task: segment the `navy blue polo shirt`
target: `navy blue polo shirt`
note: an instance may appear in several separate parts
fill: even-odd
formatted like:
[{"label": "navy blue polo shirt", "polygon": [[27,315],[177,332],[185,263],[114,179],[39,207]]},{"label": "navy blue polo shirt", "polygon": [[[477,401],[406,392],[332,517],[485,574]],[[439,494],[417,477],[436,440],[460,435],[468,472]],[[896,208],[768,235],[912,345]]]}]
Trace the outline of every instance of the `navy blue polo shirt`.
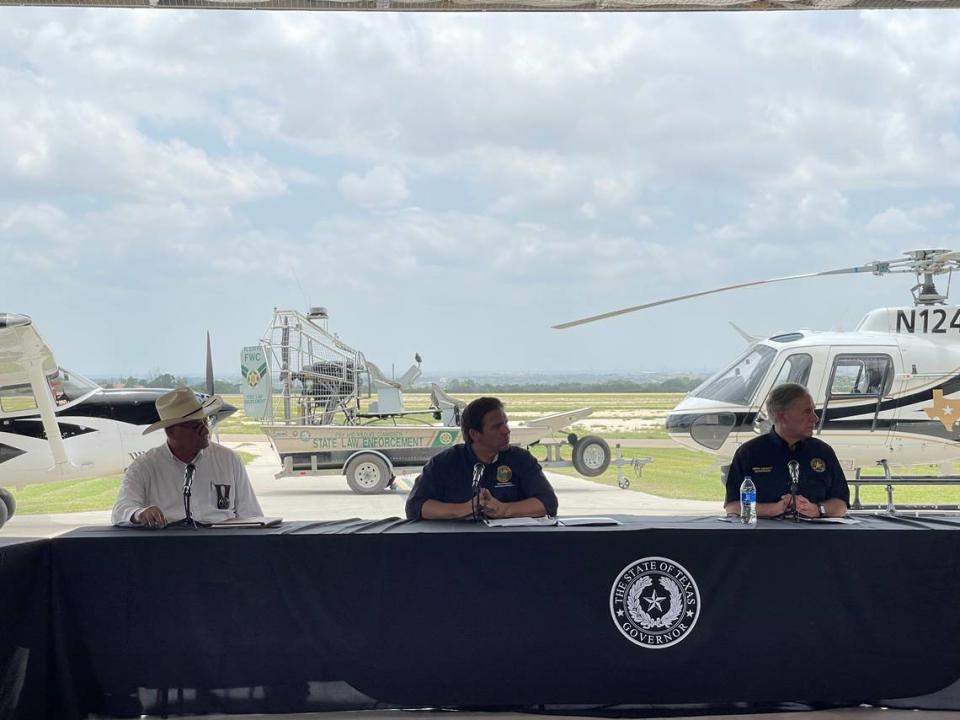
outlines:
[{"label": "navy blue polo shirt", "polygon": [[828,499],[838,498],[849,504],[849,489],[845,476],[834,451],[827,443],[812,437],[800,441],[791,449],[787,442],[773,431],[753,439],[742,445],[735,453],[727,476],[725,502],[739,501],[740,486],[745,476],[750,476],[757,489],[757,503],[779,502],[782,496],[789,493],[790,477],[787,463],[793,458],[799,462],[799,494],[818,504]]},{"label": "navy blue polo shirt", "polygon": [[[474,465],[479,461],[469,445],[458,444],[434,456],[423,469],[406,501],[406,517],[411,520],[420,520],[423,503],[432,499],[447,503],[461,503],[470,501],[472,496],[472,481]],[[558,506],[557,498],[538,461],[526,450],[512,445],[499,453],[493,463],[485,464],[480,487],[487,488],[496,499],[502,502],[514,502],[532,497],[540,499],[548,515],[556,515]]]}]

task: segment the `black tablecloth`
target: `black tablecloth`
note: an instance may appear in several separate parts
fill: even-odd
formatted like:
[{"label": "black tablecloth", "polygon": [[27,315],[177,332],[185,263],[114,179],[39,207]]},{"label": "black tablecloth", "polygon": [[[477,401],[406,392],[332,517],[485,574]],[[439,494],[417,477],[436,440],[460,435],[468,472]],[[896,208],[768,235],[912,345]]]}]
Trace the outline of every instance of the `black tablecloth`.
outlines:
[{"label": "black tablecloth", "polygon": [[54,713],[58,702],[48,691],[54,682],[50,672],[53,665],[50,654],[50,545],[45,541],[0,538],[0,718],[21,718],[25,720],[45,717]]},{"label": "black tablecloth", "polygon": [[[960,592],[960,534],[953,524],[867,520],[853,527],[763,522],[757,530],[704,518],[636,520],[615,528],[487,528],[464,524],[346,521],[338,523],[295,524],[268,530],[150,532],[114,529],[78,530],[54,541],[55,604],[67,627],[69,666],[86,668],[70,689],[84,707],[97,708],[98,698],[135,687],[208,689],[341,682],[378,702],[403,706],[510,706],[768,702],[856,703],[933,693],[960,678],[960,621],[953,602]],[[623,569],[651,556],[683,566],[700,591],[697,624],[674,646],[640,647],[619,631],[611,610],[611,592]]]}]

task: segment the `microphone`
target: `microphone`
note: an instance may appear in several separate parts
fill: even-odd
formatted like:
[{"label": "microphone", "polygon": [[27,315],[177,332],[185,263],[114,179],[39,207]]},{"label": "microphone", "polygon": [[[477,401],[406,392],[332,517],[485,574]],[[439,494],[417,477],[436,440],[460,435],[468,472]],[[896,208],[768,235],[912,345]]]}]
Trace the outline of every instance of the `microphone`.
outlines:
[{"label": "microphone", "polygon": [[790,486],[790,493],[795,496],[798,492],[799,476],[799,464],[797,460],[792,459],[787,463],[788,467],[788,471],[791,479]]},{"label": "microphone", "polygon": [[472,502],[473,516],[475,521],[479,521],[480,517],[479,495],[480,491],[480,485],[484,469],[483,463],[478,462],[474,465],[472,479]]},{"label": "microphone", "polygon": [[191,490],[193,480],[196,468],[194,464],[190,463],[185,467],[184,482],[184,493],[189,495]]},{"label": "microphone", "polygon": [[196,468],[194,464],[190,463],[186,467],[184,475],[183,495],[185,514],[184,523],[188,524],[193,522],[191,514],[190,501],[192,493],[192,484]]},{"label": "microphone", "polygon": [[799,482],[799,462],[794,459],[790,459],[787,464],[790,477],[790,484],[789,489],[791,496],[790,512],[792,513],[795,520],[799,520],[796,504],[796,500],[798,492]]}]

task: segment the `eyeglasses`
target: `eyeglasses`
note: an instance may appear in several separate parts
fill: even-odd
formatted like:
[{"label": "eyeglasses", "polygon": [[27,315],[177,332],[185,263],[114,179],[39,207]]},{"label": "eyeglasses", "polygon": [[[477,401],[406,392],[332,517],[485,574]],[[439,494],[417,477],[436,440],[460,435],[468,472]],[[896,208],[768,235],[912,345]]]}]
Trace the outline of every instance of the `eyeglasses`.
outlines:
[{"label": "eyeglasses", "polygon": [[208,428],[210,424],[208,417],[203,419],[180,423],[176,425],[191,432],[198,432],[203,428]]}]

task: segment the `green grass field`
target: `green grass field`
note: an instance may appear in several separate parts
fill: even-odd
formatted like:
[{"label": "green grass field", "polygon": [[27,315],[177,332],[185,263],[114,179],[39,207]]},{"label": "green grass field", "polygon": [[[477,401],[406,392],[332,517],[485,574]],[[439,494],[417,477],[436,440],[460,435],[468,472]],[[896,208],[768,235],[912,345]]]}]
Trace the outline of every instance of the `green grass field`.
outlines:
[{"label": "green grass field", "polygon": [[[667,437],[663,427],[663,418],[684,396],[678,393],[568,394],[550,393],[515,393],[499,395],[504,401],[509,415],[515,422],[545,414],[587,406],[594,408],[589,426],[572,428],[580,436],[589,434],[603,436],[613,448],[617,439],[658,439]],[[719,469],[713,455],[677,448],[624,448],[624,458],[649,457],[655,461],[644,468],[638,479],[632,467],[625,467],[624,472],[631,482],[630,489],[668,498],[704,500],[716,500],[719,508],[723,497],[723,489],[719,480]],[[17,512],[25,514],[87,511],[109,509],[113,504],[120,482],[119,475],[85,480],[33,485],[14,492],[18,505]],[[894,499],[896,504],[960,504],[960,488],[941,486],[914,487],[906,486],[895,490]],[[238,412],[220,424],[220,434],[245,435],[261,435],[259,423],[243,416],[241,395],[226,395],[225,400],[238,408]],[[868,487],[861,490],[861,501],[865,504],[886,504],[884,487]],[[408,410],[426,409],[429,405],[429,393],[410,393],[403,396]],[[616,468],[612,467],[595,481],[615,486],[617,482]],[[936,468],[924,467],[897,470],[917,474],[936,474]],[[559,468],[554,471],[575,475],[574,469]],[[240,453],[246,463],[253,457],[249,453]],[[467,401],[477,396],[465,395],[460,398]],[[423,415],[424,421],[432,421],[429,415]],[[960,475],[960,462],[954,471]],[[880,471],[870,471],[866,474],[877,475]]]},{"label": "green grass field", "polygon": [[[700,500],[716,500],[719,508],[723,501],[724,489],[720,481],[720,469],[713,456],[685,449],[627,448],[622,453],[625,459],[640,457],[652,458],[653,462],[644,466],[639,479],[631,466],[624,466],[623,473],[630,481],[630,489],[668,498]],[[926,487],[904,486],[894,489],[894,504],[960,504],[960,488],[940,485]],[[863,505],[886,504],[886,492],[883,486],[861,486],[860,500]],[[606,472],[593,480],[613,486],[617,486],[617,470],[612,464]],[[937,471],[929,465],[898,469],[905,474],[929,474]],[[576,476],[576,472],[571,468],[554,468],[555,472]],[[883,474],[878,470],[864,474],[879,477]],[[853,488],[851,484],[851,502],[853,498]]]},{"label": "green grass field", "polygon": [[[80,480],[74,480],[28,485],[21,490],[11,489],[17,503],[16,514],[41,514],[106,510],[112,508],[118,492],[121,480],[121,474]],[[250,453],[241,451],[237,453],[246,465],[256,456]]]}]

